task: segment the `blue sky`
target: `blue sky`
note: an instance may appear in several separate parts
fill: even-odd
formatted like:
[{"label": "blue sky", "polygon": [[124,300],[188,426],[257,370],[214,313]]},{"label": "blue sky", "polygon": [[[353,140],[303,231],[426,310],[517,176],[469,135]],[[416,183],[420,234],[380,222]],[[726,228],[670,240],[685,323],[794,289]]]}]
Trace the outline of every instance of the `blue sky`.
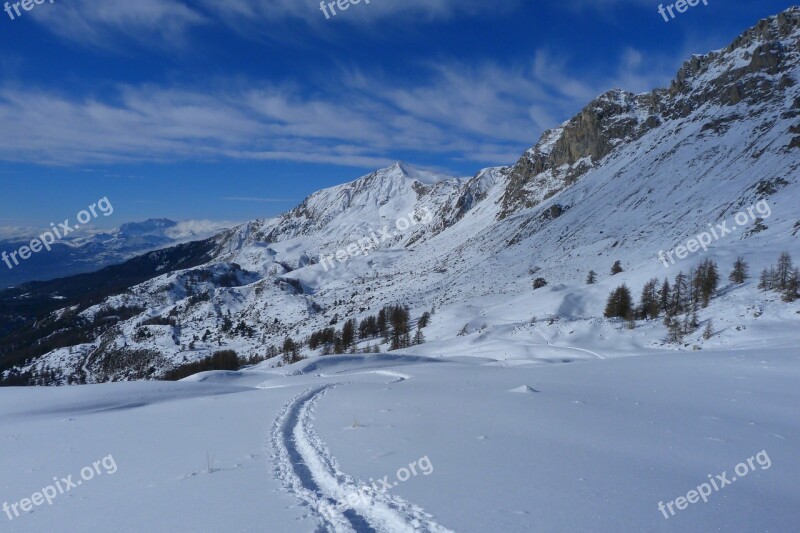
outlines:
[{"label": "blue sky", "polygon": [[685,58],[727,45],[745,29],[793,4],[785,0],[709,0],[665,23],[654,0],[479,1],[475,0],[370,0],[326,20],[317,0],[56,0],[35,6],[14,19],[0,13],[0,228],[48,226],[107,196],[114,205],[115,214],[100,222],[107,227],[151,217],[242,221],[282,213],[315,190],[351,180],[397,160],[458,175],[471,175],[483,167],[513,163],[545,130],[572,116],[594,97],[612,87],[640,92],[667,85]]}]

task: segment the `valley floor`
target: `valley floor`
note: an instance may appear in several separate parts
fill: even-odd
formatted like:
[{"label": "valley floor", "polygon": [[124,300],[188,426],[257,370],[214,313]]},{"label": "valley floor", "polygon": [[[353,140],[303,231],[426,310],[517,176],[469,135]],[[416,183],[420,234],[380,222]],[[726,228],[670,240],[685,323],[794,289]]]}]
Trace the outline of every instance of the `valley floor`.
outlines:
[{"label": "valley floor", "polygon": [[[257,367],[237,373],[205,373],[178,383],[142,382],[55,388],[0,389],[0,504],[13,505],[69,475],[82,483],[19,516],[0,511],[2,531],[278,531],[457,531],[461,532],[652,531],[795,531],[800,520],[800,414],[800,351],[792,347],[613,357],[575,357],[572,363],[503,361],[476,357],[433,358],[384,354],[313,358],[283,369]],[[673,501],[724,473],[731,483],[681,511]],[[81,470],[105,458],[88,481]],[[675,511],[659,511],[659,501]]]}]

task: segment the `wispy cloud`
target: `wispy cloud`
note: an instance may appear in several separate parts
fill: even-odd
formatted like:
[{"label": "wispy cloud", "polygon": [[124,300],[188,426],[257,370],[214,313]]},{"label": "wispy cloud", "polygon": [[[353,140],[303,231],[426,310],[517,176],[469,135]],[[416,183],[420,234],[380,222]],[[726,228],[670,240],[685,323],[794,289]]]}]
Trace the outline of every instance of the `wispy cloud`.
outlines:
[{"label": "wispy cloud", "polygon": [[619,58],[615,69],[574,74],[569,59],[541,49],[529,64],[509,65],[487,62],[475,65],[458,62],[429,64],[419,79],[402,81],[379,74],[343,70],[329,74],[325,86],[313,91],[298,91],[297,85],[236,82],[222,90],[200,87],[169,87],[161,85],[123,85],[110,95],[74,97],[50,90],[6,85],[0,87],[0,132],[5,140],[0,146],[0,160],[61,165],[155,161],[228,159],[289,161],[375,168],[400,158],[400,154],[436,155],[440,159],[469,160],[488,165],[511,163],[546,130],[575,113],[597,95],[613,87],[641,91],[666,83],[669,78],[668,62],[645,58],[638,50],[628,49]]},{"label": "wispy cloud", "polygon": [[187,42],[187,34],[193,28],[210,22],[205,15],[182,0],[104,0],[100,2],[93,0],[71,0],[67,2],[61,2],[49,9],[37,9],[32,12],[32,16],[41,23],[43,28],[65,39],[92,46],[120,48],[122,44],[133,41],[148,46],[184,46]]},{"label": "wispy cloud", "polygon": [[201,237],[210,236],[215,234],[222,230],[234,227],[242,223],[241,222],[229,221],[203,220],[184,220],[176,223],[174,227],[166,230],[165,234],[171,238],[175,239],[179,239],[191,237]]},{"label": "wispy cloud", "polygon": [[[102,0],[71,0],[57,4],[58,9],[35,10],[32,15],[47,30],[67,40],[97,47],[105,47],[124,52],[124,44],[132,41],[148,47],[184,48],[193,29],[214,24],[223,26],[238,33],[257,37],[282,35],[285,22],[292,21],[314,28],[318,31],[331,28],[321,11],[319,0]],[[505,0],[501,6],[494,5],[488,10],[483,0],[376,0],[368,5],[352,6],[344,17],[336,17],[336,22],[369,31],[370,27],[390,19],[397,21],[408,20],[419,22],[450,19],[462,15],[492,16],[507,12],[520,4],[521,0]]]}]

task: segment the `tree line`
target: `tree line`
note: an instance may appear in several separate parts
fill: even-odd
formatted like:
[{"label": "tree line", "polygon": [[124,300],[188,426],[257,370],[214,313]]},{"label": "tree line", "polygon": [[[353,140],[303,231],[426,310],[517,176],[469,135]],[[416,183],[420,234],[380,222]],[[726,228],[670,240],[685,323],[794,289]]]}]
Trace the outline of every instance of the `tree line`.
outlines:
[{"label": "tree line", "polygon": [[[666,277],[663,281],[654,278],[647,282],[641,292],[638,304],[634,302],[630,289],[624,284],[614,289],[608,297],[604,313],[605,318],[620,318],[628,320],[630,329],[635,326],[634,320],[656,319],[664,315],[664,323],[668,330],[668,342],[681,342],[684,335],[693,333],[700,325],[697,315],[698,308],[706,308],[717,292],[720,280],[718,264],[707,258],[687,274],[680,270],[671,283]],[[790,255],[784,251],[780,256],[776,265],[765,269],[760,275],[758,289],[781,292],[783,301],[790,302],[799,299],[800,270],[793,266]],[[742,257],[738,256],[727,279],[734,285],[743,284],[749,277],[749,265]],[[713,333],[713,324],[708,320],[704,338],[709,338]],[[591,271],[586,283],[594,283],[597,276]]]},{"label": "tree line", "polygon": [[422,329],[428,326],[432,313],[427,311],[417,320],[416,331],[412,337],[412,322],[409,307],[400,305],[389,305],[384,307],[375,315],[369,316],[360,321],[353,318],[346,320],[339,330],[331,326],[313,332],[306,341],[297,342],[289,336],[284,340],[282,351],[284,363],[290,364],[301,360],[300,350],[305,345],[310,350],[321,349],[321,355],[343,354],[356,352],[357,343],[372,340],[380,341],[362,348],[362,353],[380,353],[380,344],[389,344],[389,350],[397,350],[424,343],[425,339]]}]

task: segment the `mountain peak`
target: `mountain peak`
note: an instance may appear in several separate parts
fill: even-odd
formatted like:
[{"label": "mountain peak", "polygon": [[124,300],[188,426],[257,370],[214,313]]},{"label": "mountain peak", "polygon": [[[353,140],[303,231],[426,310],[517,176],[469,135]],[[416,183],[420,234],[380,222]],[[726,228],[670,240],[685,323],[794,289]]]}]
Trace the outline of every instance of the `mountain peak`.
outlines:
[{"label": "mountain peak", "polygon": [[[609,90],[597,97],[575,116],[558,127],[545,132],[538,143],[526,152],[512,169],[508,187],[503,199],[503,209],[499,216],[504,218],[516,210],[534,206],[573,184],[612,152],[635,141],[667,122],[688,119],[703,121],[703,115],[717,111],[721,117],[731,114],[730,109],[742,103],[758,108],[768,105],[781,106],[787,95],[787,89],[794,86],[800,79],[797,73],[800,60],[800,8],[794,6],[777,15],[764,19],[735,39],[727,48],[692,57],[683,64],[668,89],[658,89],[638,95],[618,89]],[[788,116],[796,116],[795,111],[787,111]]]},{"label": "mountain peak", "polygon": [[442,181],[453,179],[454,177],[446,174],[425,170],[421,170],[416,168],[404,161],[398,161],[391,166],[377,173],[384,173],[389,176],[396,176],[417,181],[425,185],[433,185]]}]

